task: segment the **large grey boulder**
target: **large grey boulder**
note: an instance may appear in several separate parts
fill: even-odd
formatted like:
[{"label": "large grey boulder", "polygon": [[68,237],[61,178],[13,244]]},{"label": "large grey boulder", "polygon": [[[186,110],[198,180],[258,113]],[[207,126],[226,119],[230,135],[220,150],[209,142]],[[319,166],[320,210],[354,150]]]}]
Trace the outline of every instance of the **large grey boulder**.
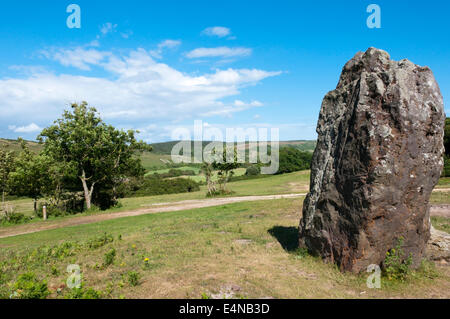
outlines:
[{"label": "large grey boulder", "polygon": [[327,261],[337,263],[342,270],[356,272],[364,271],[371,264],[381,265],[388,251],[403,237],[405,255],[413,254],[413,265],[418,265],[422,259],[430,233],[429,198],[443,168],[443,138],[445,118],[442,95],[431,70],[427,67],[420,67],[407,60],[393,61],[387,52],[370,47],[365,53],[359,52],[344,67],[336,89],[325,96],[321,109],[317,127],[318,139],[312,162],[310,190],[303,204],[303,216],[300,223],[300,245],[321,256]]}]

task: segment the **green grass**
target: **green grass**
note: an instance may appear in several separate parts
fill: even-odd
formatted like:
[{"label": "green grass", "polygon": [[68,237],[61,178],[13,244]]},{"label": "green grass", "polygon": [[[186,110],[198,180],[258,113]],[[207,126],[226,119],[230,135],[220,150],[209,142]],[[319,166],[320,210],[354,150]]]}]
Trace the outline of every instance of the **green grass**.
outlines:
[{"label": "green grass", "polygon": [[[247,298],[350,298],[425,297],[432,295],[448,298],[449,272],[445,269],[439,271],[439,276],[433,280],[419,275],[413,280],[394,285],[383,285],[381,289],[368,289],[365,284],[367,274],[357,275],[341,273],[335,266],[324,263],[319,259],[297,251],[297,227],[303,198],[255,202],[248,202],[184,211],[137,216],[7,238],[0,240],[0,264],[2,268],[2,278],[0,282],[0,292],[11,293],[9,289],[20,274],[31,271],[40,279],[47,279],[53,298],[62,298],[71,292],[63,286],[60,296],[55,292],[67,279],[66,267],[70,264],[78,264],[81,268],[84,287],[98,290],[104,298],[117,298],[121,296],[128,298],[200,298],[202,294],[209,295],[224,293],[229,285],[241,286],[238,297]],[[113,251],[116,255],[109,265],[104,264],[104,256]],[[129,283],[130,272],[139,273],[139,282]],[[106,231],[110,236],[103,236]]]},{"label": "green grass", "polygon": [[[307,193],[309,189],[309,182],[310,176],[309,171],[301,171],[299,172],[271,176],[259,179],[252,179],[233,182],[228,184],[229,189],[234,192],[230,196],[272,195],[277,194],[302,193]],[[206,186],[202,185],[199,192],[162,195],[144,197],[126,198],[120,199],[121,207],[108,210],[103,213],[133,210],[142,208],[151,204],[162,203],[186,200],[205,199],[206,190]],[[29,215],[33,215],[33,203],[31,199],[19,199],[21,200],[10,201],[6,203],[15,206],[17,211]],[[442,192],[436,192],[431,195],[430,203],[450,203],[450,193]]]},{"label": "green grass", "polygon": [[[173,168],[173,169],[185,171],[189,170],[194,172],[196,175],[200,173],[200,169],[199,167],[189,166],[183,166],[181,167]],[[162,168],[164,169],[152,170],[149,171],[145,174],[146,176],[151,175],[157,173],[157,174],[161,174],[168,173],[171,168]]]},{"label": "green grass", "polygon": [[430,203],[435,204],[450,204],[450,192],[433,192],[431,195],[430,199]]},{"label": "green grass", "polygon": [[436,216],[432,216],[434,217],[431,217],[432,225],[438,230],[444,231],[445,232],[450,233],[450,218],[440,217]]},{"label": "green grass", "polygon": [[439,181],[437,187],[442,188],[450,188],[450,177],[441,177]]},{"label": "green grass", "polygon": [[142,166],[147,170],[151,170],[155,168],[156,167],[161,168],[165,168],[167,164],[163,161],[170,161],[171,159],[170,155],[166,155],[158,154],[150,152],[145,152],[141,154],[141,158]]},{"label": "green grass", "polygon": [[[180,177],[189,178],[197,182],[206,182],[206,179],[204,175],[196,173],[199,175],[193,176],[182,176]],[[233,170],[234,172],[234,176],[241,176],[245,175],[246,169],[247,168],[238,168]],[[218,176],[216,171],[212,176],[212,180],[215,181],[219,180],[218,179]]]},{"label": "green grass", "polygon": [[[272,195],[277,194],[300,193],[307,192],[309,181],[309,171],[301,171],[292,173],[280,175],[276,175],[265,178],[245,180],[228,183],[228,188],[234,192],[228,196]],[[126,198],[120,199],[121,207],[108,210],[102,213],[106,213],[139,209],[151,204],[198,199],[205,199],[206,193],[206,186],[202,185],[199,191],[190,193],[172,194],[143,197]],[[31,199],[22,199],[18,200],[5,202],[15,207],[17,212],[20,212],[30,216],[33,215],[33,203]],[[76,216],[85,215],[86,214],[80,214]]]}]

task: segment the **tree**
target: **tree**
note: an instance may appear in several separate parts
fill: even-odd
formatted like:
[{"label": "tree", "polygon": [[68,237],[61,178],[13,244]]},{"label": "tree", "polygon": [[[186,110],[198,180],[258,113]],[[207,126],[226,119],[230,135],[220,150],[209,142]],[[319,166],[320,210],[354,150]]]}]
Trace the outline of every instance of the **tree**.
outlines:
[{"label": "tree", "polygon": [[50,176],[49,171],[52,161],[48,156],[42,155],[37,155],[31,152],[22,139],[21,143],[22,151],[16,159],[15,164],[15,170],[10,173],[10,183],[14,194],[21,196],[26,196],[32,198],[34,201],[34,210],[37,214],[37,201],[48,193],[52,186],[52,180]]},{"label": "tree", "polygon": [[10,174],[14,169],[14,155],[13,151],[8,151],[7,152],[6,147],[2,147],[1,149],[0,147],[0,190],[2,194],[2,205],[4,205],[5,200],[5,196],[9,188]]},{"label": "tree", "polygon": [[44,142],[44,153],[58,161],[75,168],[77,176],[81,184],[84,193],[86,208],[90,209],[95,188],[110,190],[131,167],[140,166],[140,161],[135,159],[135,152],[149,148],[142,142],[137,142],[135,138],[136,131],[130,130],[124,132],[104,123],[98,114],[96,109],[87,105],[86,101],[79,104],[72,104],[70,112],[66,110],[61,118],[55,121],[53,125],[43,130],[37,139]]},{"label": "tree", "polygon": [[216,185],[214,181],[212,179],[212,175],[214,171],[212,164],[208,163],[203,163],[201,167],[201,172],[205,175],[207,187],[207,196],[214,196],[217,192]]},{"label": "tree", "polygon": [[227,183],[234,173],[233,169],[235,169],[241,166],[237,161],[237,150],[234,146],[234,155],[232,160],[227,161],[227,157],[226,150],[223,151],[223,156],[222,161],[214,161],[212,164],[212,168],[218,171],[218,180],[220,187],[220,193],[229,193],[226,187]]},{"label": "tree", "polygon": [[279,155],[279,169],[277,174],[282,174],[297,171],[310,169],[312,158],[312,153],[308,152],[303,152],[291,147],[285,147],[280,150]]}]

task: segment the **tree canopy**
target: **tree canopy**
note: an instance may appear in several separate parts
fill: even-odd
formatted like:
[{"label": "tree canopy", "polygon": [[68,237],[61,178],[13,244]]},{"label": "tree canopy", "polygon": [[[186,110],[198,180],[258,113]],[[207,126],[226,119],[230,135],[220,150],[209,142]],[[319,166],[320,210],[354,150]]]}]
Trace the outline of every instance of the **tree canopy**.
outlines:
[{"label": "tree canopy", "polygon": [[51,157],[57,161],[74,168],[76,175],[80,181],[83,189],[87,209],[91,209],[92,198],[97,185],[99,191],[108,183],[108,189],[114,189],[114,185],[119,182],[127,173],[138,174],[143,171],[139,158],[135,156],[137,151],[141,151],[147,148],[146,144],[135,139],[135,130],[124,131],[115,129],[113,126],[105,124],[98,114],[96,109],[87,105],[86,101],[80,104],[72,104],[70,111],[65,111],[62,117],[55,121],[53,125],[43,130],[38,138],[44,143],[44,154]]}]

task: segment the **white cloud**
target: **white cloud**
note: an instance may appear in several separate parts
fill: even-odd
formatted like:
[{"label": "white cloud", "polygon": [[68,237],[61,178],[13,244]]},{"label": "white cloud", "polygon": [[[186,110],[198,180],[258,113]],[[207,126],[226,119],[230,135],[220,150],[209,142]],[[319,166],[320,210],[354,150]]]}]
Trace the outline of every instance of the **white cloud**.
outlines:
[{"label": "white cloud", "polygon": [[177,40],[173,40],[167,39],[158,44],[157,49],[155,50],[151,50],[150,52],[151,56],[156,58],[160,59],[162,58],[162,54],[164,49],[174,49],[181,45],[181,41]]},{"label": "white cloud", "polygon": [[39,132],[43,129],[34,123],[32,123],[26,126],[17,127],[15,126],[9,126],[8,128],[13,131],[17,133],[30,133]]},{"label": "white cloud", "polygon": [[216,110],[214,110],[201,114],[204,116],[222,116],[231,117],[233,113],[240,112],[251,108],[264,106],[261,102],[257,101],[253,101],[249,103],[246,103],[240,100],[235,100],[233,104],[231,105],[225,105],[221,108]]},{"label": "white cloud", "polygon": [[86,49],[82,47],[78,47],[74,49],[56,49],[44,50],[40,52],[47,58],[54,60],[58,62],[64,66],[70,66],[78,68],[86,71],[90,70],[90,65],[96,65],[98,64],[107,57],[112,54],[108,52],[103,52],[96,49]]},{"label": "white cloud", "polygon": [[231,34],[231,30],[229,28],[218,26],[214,26],[216,27],[209,27],[202,31],[202,34],[209,36],[215,36],[220,38],[225,37]]},{"label": "white cloud", "polygon": [[115,32],[116,28],[117,28],[117,24],[113,24],[109,22],[107,22],[101,26],[100,31],[103,35],[107,35],[109,33]]},{"label": "white cloud", "polygon": [[193,58],[217,57],[226,57],[224,58],[243,56],[248,56],[252,54],[252,49],[249,48],[239,47],[232,48],[228,47],[218,47],[214,48],[198,48],[191,51],[186,54],[187,57],[192,59]]},{"label": "white cloud", "polygon": [[[272,72],[256,69],[218,69],[212,72],[195,75],[184,73],[165,64],[156,62],[148,51],[141,49],[133,50],[126,54],[116,54],[95,49],[78,47],[74,49],[55,50],[45,56],[59,62],[65,66],[74,66],[88,71],[93,65],[107,73],[105,77],[98,77],[82,75],[60,74],[49,72],[36,72],[24,78],[0,78],[1,123],[13,123],[18,117],[23,121],[49,123],[62,114],[62,110],[73,102],[87,101],[98,109],[104,118],[113,120],[117,123],[138,127],[155,119],[171,121],[192,118],[203,115],[227,115],[253,107],[258,107],[261,103],[257,101],[246,103],[238,100],[230,104],[224,103],[223,99],[237,97],[244,86],[255,85],[267,78],[279,75],[282,72]],[[166,45],[176,45],[167,41]]]}]

